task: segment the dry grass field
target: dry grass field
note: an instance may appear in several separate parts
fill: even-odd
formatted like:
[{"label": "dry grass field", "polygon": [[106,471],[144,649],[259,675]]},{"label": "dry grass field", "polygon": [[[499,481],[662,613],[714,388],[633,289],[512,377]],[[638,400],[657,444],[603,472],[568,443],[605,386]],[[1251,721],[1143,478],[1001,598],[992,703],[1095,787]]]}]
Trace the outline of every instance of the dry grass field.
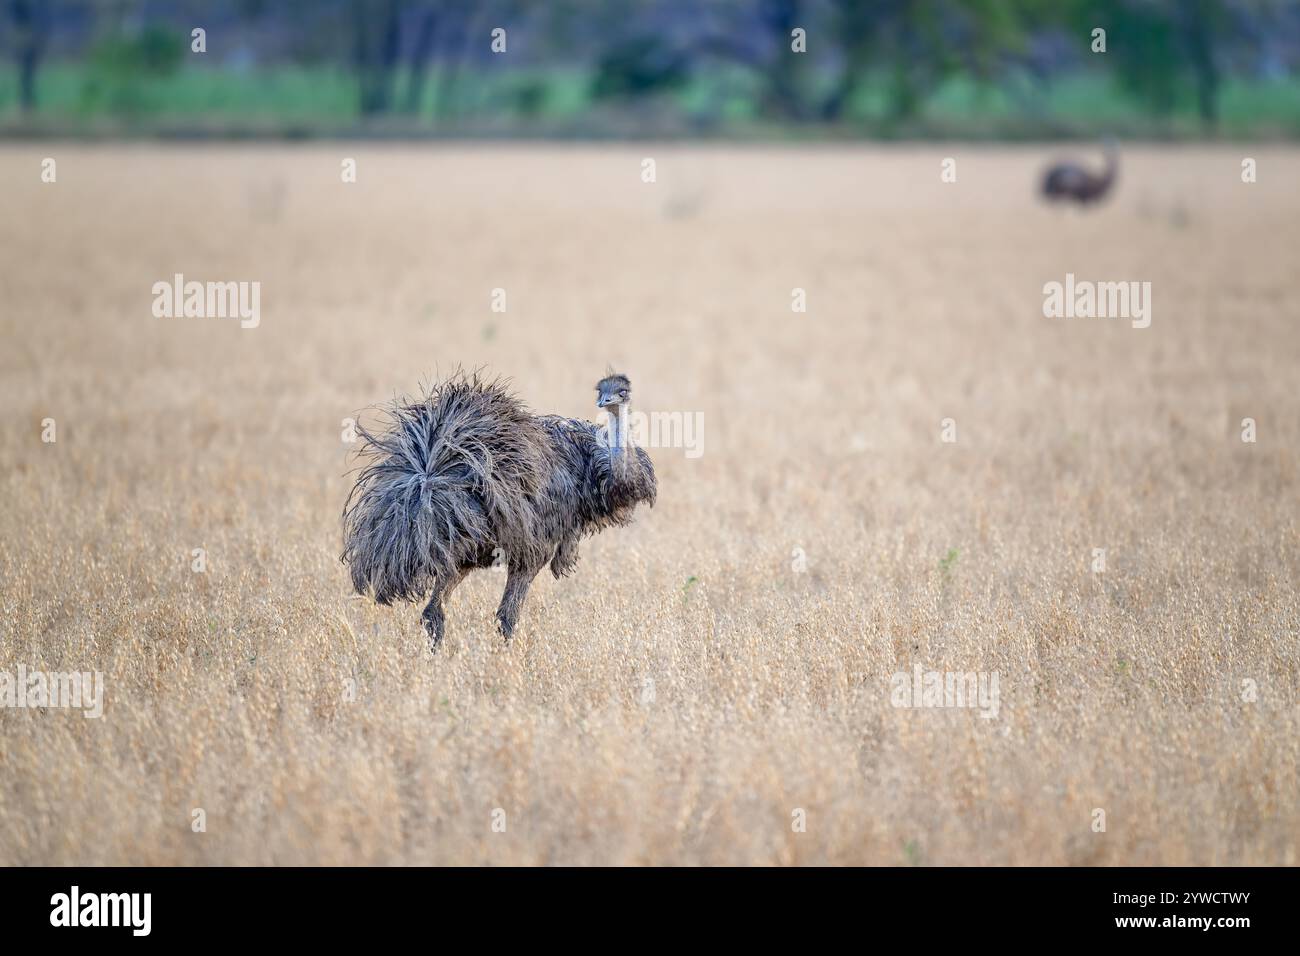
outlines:
[{"label": "dry grass field", "polygon": [[[0,148],[0,494],[0,671],[103,671],[103,718],[64,709],[0,708],[0,864],[1295,864],[1300,843],[1299,531],[1300,150],[1128,147],[1114,201],[1088,213],[1044,207],[1034,194],[1046,147],[762,148],[310,145],[301,147],[87,146],[53,143]],[[431,656],[414,605],[384,609],[350,596],[338,525],[350,467],[342,420],[459,364],[505,374],[533,409],[596,418],[593,387],[609,362],[632,377],[637,408],[702,414],[703,455],[653,448],[660,501],[631,527],[586,540],[575,577],[537,579],[513,643],[492,631],[503,575],[476,573],[449,600],[447,642]],[[173,277],[261,282],[261,323],[153,316],[152,283]],[[1151,281],[1152,321],[1044,318],[1042,286],[1065,278]],[[893,707],[891,676],[915,669],[998,674],[998,709]],[[1241,183],[1241,155],[1258,160],[1259,182]],[[358,183],[341,183],[342,158],[358,159]],[[957,159],[958,182],[939,181],[944,156]],[[39,181],[45,156],[57,160],[57,183]],[[657,182],[641,182],[643,156],[656,159]],[[806,289],[807,313],[791,312],[793,288]],[[507,290],[507,312],[490,310],[493,288]],[[1256,420],[1257,441],[1242,442],[1242,419]]]}]

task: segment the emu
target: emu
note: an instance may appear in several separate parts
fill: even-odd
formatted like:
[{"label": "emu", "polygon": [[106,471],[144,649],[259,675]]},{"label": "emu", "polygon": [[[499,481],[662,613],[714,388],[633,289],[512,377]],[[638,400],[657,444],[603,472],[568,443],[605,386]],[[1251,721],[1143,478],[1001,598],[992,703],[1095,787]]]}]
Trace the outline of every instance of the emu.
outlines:
[{"label": "emu", "polygon": [[389,426],[377,434],[359,426],[363,464],[343,511],[344,551],[354,589],[384,605],[429,597],[421,617],[433,650],[442,641],[445,625],[442,602],[471,570],[504,565],[509,573],[496,618],[507,641],[514,632],[530,584],[547,563],[557,579],[575,571],[580,539],[609,527],[628,525],[639,502],[655,503],[658,483],[648,454],[631,444],[627,424],[631,385],[627,377],[610,371],[596,386],[598,408],[607,410],[607,426],[553,415],[535,416],[497,379],[489,381],[457,372],[417,400],[398,399],[385,406]]},{"label": "emu", "polygon": [[1042,185],[1042,193],[1048,201],[1071,200],[1084,206],[1103,199],[1113,186],[1118,174],[1118,150],[1114,139],[1108,138],[1104,141],[1105,165],[1100,173],[1090,171],[1073,162],[1060,162],[1050,168],[1045,175]]}]

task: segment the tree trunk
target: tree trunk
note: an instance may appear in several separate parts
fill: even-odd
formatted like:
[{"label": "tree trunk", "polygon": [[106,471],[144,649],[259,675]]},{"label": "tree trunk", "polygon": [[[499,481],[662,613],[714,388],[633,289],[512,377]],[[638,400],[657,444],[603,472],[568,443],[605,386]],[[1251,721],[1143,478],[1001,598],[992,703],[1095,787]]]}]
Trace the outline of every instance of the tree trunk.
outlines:
[{"label": "tree trunk", "polygon": [[403,110],[406,114],[415,114],[419,113],[424,91],[428,78],[430,63],[436,45],[438,18],[435,10],[431,9],[425,11],[420,23],[410,61],[410,72]]},{"label": "tree trunk", "polygon": [[1217,124],[1217,100],[1219,84],[1219,74],[1214,61],[1210,38],[1203,31],[1194,31],[1191,41],[1191,61],[1195,80],[1198,111],[1203,122],[1209,126]]},{"label": "tree trunk", "polygon": [[476,26],[477,17],[472,11],[458,17],[454,28],[446,32],[447,42],[443,49],[442,58],[444,62],[439,79],[434,105],[434,115],[438,120],[450,115],[460,68],[469,51],[472,27]]},{"label": "tree trunk", "polygon": [[354,19],[354,61],[358,71],[360,110],[363,116],[370,116],[387,111],[391,104],[394,75],[400,52],[401,0],[388,0],[384,3],[378,30],[373,29],[374,7],[361,0],[356,0],[353,7]]},{"label": "tree trunk", "polygon": [[768,110],[782,118],[797,121],[805,118],[804,104],[801,97],[800,70],[803,55],[793,54],[790,49],[792,29],[801,25],[799,0],[768,0],[763,6],[760,15],[776,49],[768,71],[768,87],[764,100]]},{"label": "tree trunk", "polygon": [[10,7],[14,26],[18,79],[19,104],[23,114],[30,115],[36,109],[36,76],[44,44],[45,15],[38,12],[38,3],[33,0],[12,0]]}]

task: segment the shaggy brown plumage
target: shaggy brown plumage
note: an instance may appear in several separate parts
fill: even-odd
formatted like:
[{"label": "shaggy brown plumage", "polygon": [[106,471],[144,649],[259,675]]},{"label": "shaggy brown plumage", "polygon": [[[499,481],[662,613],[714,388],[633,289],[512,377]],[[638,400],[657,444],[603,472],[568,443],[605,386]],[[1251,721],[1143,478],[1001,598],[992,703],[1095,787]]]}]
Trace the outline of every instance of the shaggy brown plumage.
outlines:
[{"label": "shaggy brown plumage", "polygon": [[611,409],[609,428],[557,416],[534,416],[498,381],[457,373],[418,400],[400,399],[384,407],[388,425],[377,434],[361,427],[363,465],[343,510],[344,546],[342,560],[349,565],[354,588],[383,604],[431,596],[422,618],[435,646],[442,637],[445,623],[440,601],[472,570],[504,563],[509,573],[498,617],[502,632],[510,637],[531,581],[548,562],[557,578],[575,569],[581,536],[630,521],[636,504],[655,501],[657,486],[649,455],[629,444],[625,422],[631,383],[623,375],[609,375],[597,385],[599,407]]},{"label": "shaggy brown plumage", "polygon": [[1085,206],[1090,203],[1099,201],[1105,197],[1114,185],[1118,172],[1118,148],[1113,139],[1105,140],[1105,166],[1101,172],[1092,172],[1073,162],[1060,162],[1050,168],[1044,176],[1042,190],[1044,197],[1050,201],[1071,200]]}]

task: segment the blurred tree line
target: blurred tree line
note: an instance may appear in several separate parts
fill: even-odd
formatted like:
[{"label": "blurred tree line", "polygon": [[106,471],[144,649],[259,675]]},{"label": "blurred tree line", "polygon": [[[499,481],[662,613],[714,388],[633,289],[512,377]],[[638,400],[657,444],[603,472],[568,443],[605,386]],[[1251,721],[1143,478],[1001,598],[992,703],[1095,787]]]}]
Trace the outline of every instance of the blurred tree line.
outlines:
[{"label": "blurred tree line", "polygon": [[[353,119],[450,127],[468,117],[527,121],[566,109],[631,122],[668,116],[698,129],[721,126],[733,117],[786,126],[904,127],[954,81],[979,94],[995,91],[1012,111],[1032,117],[1046,92],[1073,75],[1096,75],[1143,112],[1157,118],[1187,110],[1208,131],[1219,122],[1224,85],[1234,81],[1291,82],[1300,63],[1300,3],[1295,0],[546,0],[204,0],[0,0],[0,48],[13,65],[0,87],[0,102],[26,118],[70,106],[83,116],[132,116],[155,109],[192,114],[234,103],[222,86],[291,69],[307,77],[292,95],[307,100],[329,84],[346,84]],[[204,92],[189,99],[169,92],[199,75]],[[284,94],[266,88],[267,107],[273,115]],[[192,49],[194,28],[205,30],[205,52]],[[506,30],[494,52],[492,30]]]}]

